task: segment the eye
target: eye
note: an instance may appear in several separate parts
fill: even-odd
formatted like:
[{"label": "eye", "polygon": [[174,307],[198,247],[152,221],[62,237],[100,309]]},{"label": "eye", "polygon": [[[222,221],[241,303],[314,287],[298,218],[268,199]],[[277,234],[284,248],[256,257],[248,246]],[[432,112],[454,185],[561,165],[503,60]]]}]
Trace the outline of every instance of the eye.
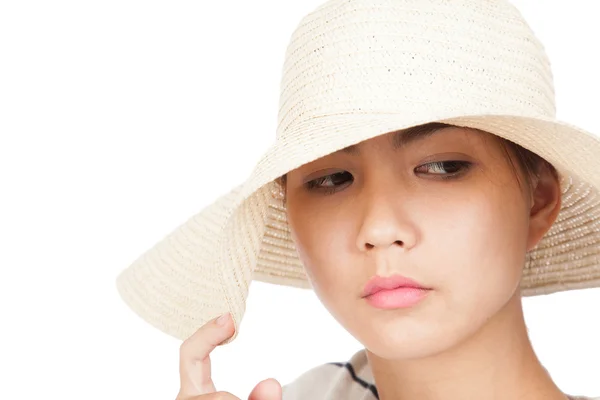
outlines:
[{"label": "eye", "polygon": [[424,174],[428,175],[432,175],[442,179],[449,179],[463,174],[471,167],[472,163],[467,161],[450,160],[448,161],[443,161],[428,163],[415,168],[415,172]]},{"label": "eye", "polygon": [[353,175],[346,171],[336,173],[327,175],[310,181],[305,184],[308,190],[318,191],[322,191],[328,193],[333,193],[338,189],[345,184],[353,181]]}]

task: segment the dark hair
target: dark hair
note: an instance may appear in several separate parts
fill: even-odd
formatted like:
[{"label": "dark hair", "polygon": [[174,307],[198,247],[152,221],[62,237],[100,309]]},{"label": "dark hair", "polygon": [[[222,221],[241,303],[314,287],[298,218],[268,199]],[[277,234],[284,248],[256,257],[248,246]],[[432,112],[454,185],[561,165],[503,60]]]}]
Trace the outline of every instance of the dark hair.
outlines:
[{"label": "dark hair", "polygon": [[504,149],[508,159],[515,173],[516,177],[520,184],[522,183],[512,158],[516,159],[518,166],[525,177],[526,181],[530,188],[530,190],[534,190],[534,182],[539,176],[543,168],[544,169],[548,169],[558,180],[558,173],[554,166],[546,160],[537,154],[511,141],[501,138],[499,138]]},{"label": "dark hair", "polygon": [[[534,183],[542,170],[546,168],[558,179],[558,174],[555,168],[546,160],[537,154],[513,142],[496,135],[495,136],[503,148],[507,158],[512,168],[516,178],[520,185],[523,183],[518,172],[520,170],[525,179],[531,191],[534,189]],[[411,131],[429,131],[446,127],[456,127],[456,126],[448,124],[434,122],[411,128]],[[285,194],[286,174],[276,179],[276,181],[283,189]],[[479,130],[481,132],[491,134],[485,131]]]}]

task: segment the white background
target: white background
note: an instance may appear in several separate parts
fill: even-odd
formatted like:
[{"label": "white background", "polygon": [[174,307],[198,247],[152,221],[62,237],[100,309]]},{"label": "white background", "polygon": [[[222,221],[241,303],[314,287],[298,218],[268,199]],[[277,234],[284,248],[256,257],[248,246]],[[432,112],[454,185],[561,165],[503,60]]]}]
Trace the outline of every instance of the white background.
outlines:
[{"label": "white background", "polygon": [[[178,356],[180,342],[147,325],[120,302],[113,282],[118,273],[168,232],[245,178],[275,136],[281,66],[288,39],[300,19],[322,2],[317,0],[191,1],[114,0],[94,1],[6,1],[0,3],[0,399],[60,398],[65,399],[174,399],[178,389]],[[361,346],[333,321],[311,292],[257,283],[253,285],[239,340],[213,352],[213,376],[219,390],[229,390],[243,399],[257,382],[271,376],[285,383],[322,362],[347,360]],[[560,118],[600,133],[598,102],[600,78],[598,3],[590,0],[521,0],[516,2],[545,44],[554,66]],[[600,396],[600,288],[525,299],[526,316],[538,355],[564,392]]]}]

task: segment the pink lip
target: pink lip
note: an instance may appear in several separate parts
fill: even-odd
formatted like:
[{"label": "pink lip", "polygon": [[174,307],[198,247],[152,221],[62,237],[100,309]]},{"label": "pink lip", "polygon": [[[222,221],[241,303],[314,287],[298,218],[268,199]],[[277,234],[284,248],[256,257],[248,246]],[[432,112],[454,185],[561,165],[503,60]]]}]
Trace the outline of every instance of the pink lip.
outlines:
[{"label": "pink lip", "polygon": [[409,278],[399,275],[395,275],[393,276],[384,278],[379,276],[375,276],[368,281],[364,288],[363,297],[366,297],[375,293],[382,290],[390,290],[400,288],[408,288],[427,289],[431,289],[425,287],[419,283]]},{"label": "pink lip", "polygon": [[415,305],[428,295],[431,289],[426,287],[415,281],[399,275],[385,278],[376,276],[369,280],[366,285],[363,292],[363,297],[370,304],[375,307],[384,309],[403,308],[411,307]]}]

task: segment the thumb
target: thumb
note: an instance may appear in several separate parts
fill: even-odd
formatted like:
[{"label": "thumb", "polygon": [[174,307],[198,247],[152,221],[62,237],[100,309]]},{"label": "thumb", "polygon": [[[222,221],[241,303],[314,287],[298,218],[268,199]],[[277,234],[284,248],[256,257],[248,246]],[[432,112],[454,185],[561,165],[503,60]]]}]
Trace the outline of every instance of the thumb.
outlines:
[{"label": "thumb", "polygon": [[282,400],[282,389],[281,384],[276,380],[272,378],[259,382],[249,395],[248,400]]}]

